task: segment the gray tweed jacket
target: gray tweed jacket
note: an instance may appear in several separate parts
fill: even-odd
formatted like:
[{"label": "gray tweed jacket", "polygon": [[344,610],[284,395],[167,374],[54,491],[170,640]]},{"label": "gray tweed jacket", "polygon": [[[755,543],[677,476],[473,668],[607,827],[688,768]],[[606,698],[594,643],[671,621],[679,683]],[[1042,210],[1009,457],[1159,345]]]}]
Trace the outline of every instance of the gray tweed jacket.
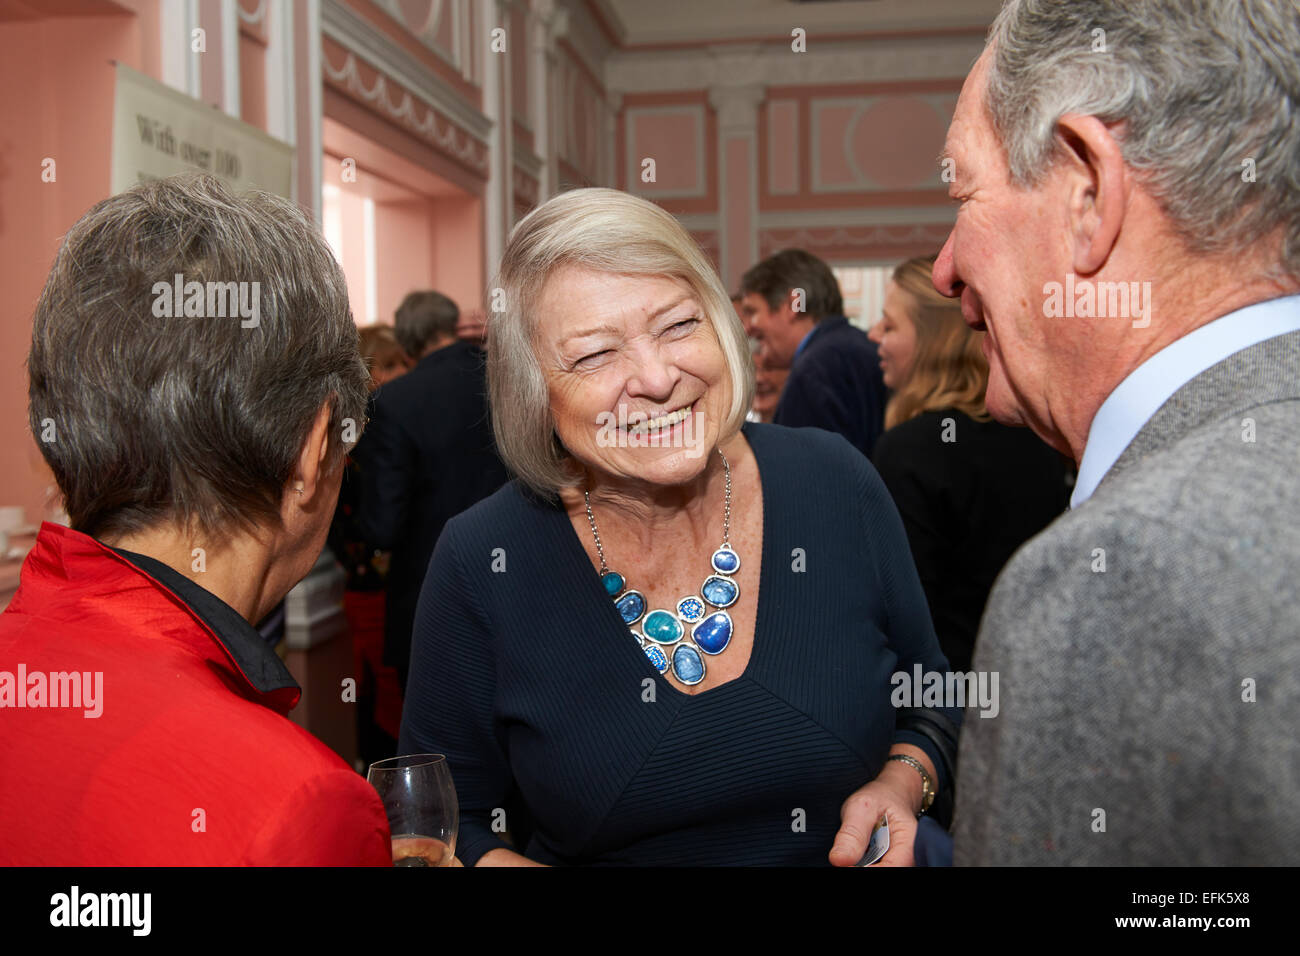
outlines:
[{"label": "gray tweed jacket", "polygon": [[994,586],[981,626],[973,668],[999,672],[1000,711],[992,718],[967,713],[960,746],[954,834],[956,865],[1224,865],[1300,863],[1300,409],[1300,333],[1289,333],[1249,347],[1205,371],[1176,392],[1145,425],[1087,501],[1056,521],[1014,555]]}]

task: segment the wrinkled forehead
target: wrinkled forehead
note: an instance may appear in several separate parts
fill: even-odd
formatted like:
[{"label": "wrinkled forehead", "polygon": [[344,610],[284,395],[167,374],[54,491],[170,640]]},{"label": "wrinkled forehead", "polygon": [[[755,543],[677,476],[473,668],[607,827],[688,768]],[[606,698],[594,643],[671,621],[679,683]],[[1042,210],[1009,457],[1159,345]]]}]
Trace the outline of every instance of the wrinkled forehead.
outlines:
[{"label": "wrinkled forehead", "polygon": [[681,279],[667,276],[631,275],[605,272],[574,264],[566,264],[555,269],[546,279],[536,296],[533,310],[535,327],[541,339],[554,343],[571,334],[574,329],[601,326],[615,327],[644,321],[662,314],[688,300],[698,303],[698,298],[688,283]]},{"label": "wrinkled forehead", "polygon": [[[959,165],[976,164],[985,151],[998,148],[985,105],[985,93],[989,64],[994,51],[991,45],[986,47],[969,72],[963,84],[946,138],[942,155],[944,159],[951,159]],[[962,171],[958,168],[955,175],[960,179]]]}]

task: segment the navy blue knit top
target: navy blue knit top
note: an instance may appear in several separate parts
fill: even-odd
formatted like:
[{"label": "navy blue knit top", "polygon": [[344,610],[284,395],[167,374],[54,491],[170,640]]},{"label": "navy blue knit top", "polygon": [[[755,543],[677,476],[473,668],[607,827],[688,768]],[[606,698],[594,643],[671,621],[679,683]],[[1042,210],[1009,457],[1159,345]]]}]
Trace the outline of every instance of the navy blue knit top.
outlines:
[{"label": "navy blue knit top", "polygon": [[446,524],[431,561],[417,612],[400,753],[447,753],[462,810],[457,854],[467,866],[506,842],[501,831],[530,832],[524,855],[547,864],[695,865],[826,865],[845,797],[878,775],[894,741],[921,745],[939,769],[941,789],[951,785],[937,747],[923,734],[897,728],[890,676],[920,663],[925,670],[946,670],[897,510],[870,462],[841,437],[821,430],[750,424],[743,427],[761,474],[764,514],[760,583],[751,658],[741,677],[696,695],[684,694],[658,674],[628,633],[561,505],[539,502],[514,481]]}]

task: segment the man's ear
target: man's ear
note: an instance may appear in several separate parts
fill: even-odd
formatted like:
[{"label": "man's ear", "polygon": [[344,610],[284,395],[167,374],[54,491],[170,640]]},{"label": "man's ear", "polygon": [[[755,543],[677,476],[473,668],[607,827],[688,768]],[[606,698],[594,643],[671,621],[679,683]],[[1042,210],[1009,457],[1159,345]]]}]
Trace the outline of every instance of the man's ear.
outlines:
[{"label": "man's ear", "polygon": [[1124,163],[1120,144],[1112,128],[1093,115],[1066,114],[1057,121],[1056,138],[1063,160],[1068,203],[1068,215],[1074,272],[1080,275],[1093,275],[1104,265],[1117,241],[1127,209],[1133,182]]},{"label": "man's ear", "polygon": [[788,325],[806,317],[806,303],[802,301],[805,294],[803,290],[793,287],[781,303],[780,312],[782,321]]}]

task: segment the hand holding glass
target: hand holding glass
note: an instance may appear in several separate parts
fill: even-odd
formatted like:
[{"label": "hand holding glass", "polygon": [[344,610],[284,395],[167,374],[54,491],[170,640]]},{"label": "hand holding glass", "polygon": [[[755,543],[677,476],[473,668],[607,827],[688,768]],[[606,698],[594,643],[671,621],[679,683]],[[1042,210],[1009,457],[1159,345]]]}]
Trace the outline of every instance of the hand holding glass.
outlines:
[{"label": "hand holding glass", "polygon": [[394,866],[453,866],[458,825],[458,804],[452,779],[445,756],[440,754],[422,754],[396,757],[374,763],[369,769],[368,780],[377,790],[385,807],[390,825]]}]

